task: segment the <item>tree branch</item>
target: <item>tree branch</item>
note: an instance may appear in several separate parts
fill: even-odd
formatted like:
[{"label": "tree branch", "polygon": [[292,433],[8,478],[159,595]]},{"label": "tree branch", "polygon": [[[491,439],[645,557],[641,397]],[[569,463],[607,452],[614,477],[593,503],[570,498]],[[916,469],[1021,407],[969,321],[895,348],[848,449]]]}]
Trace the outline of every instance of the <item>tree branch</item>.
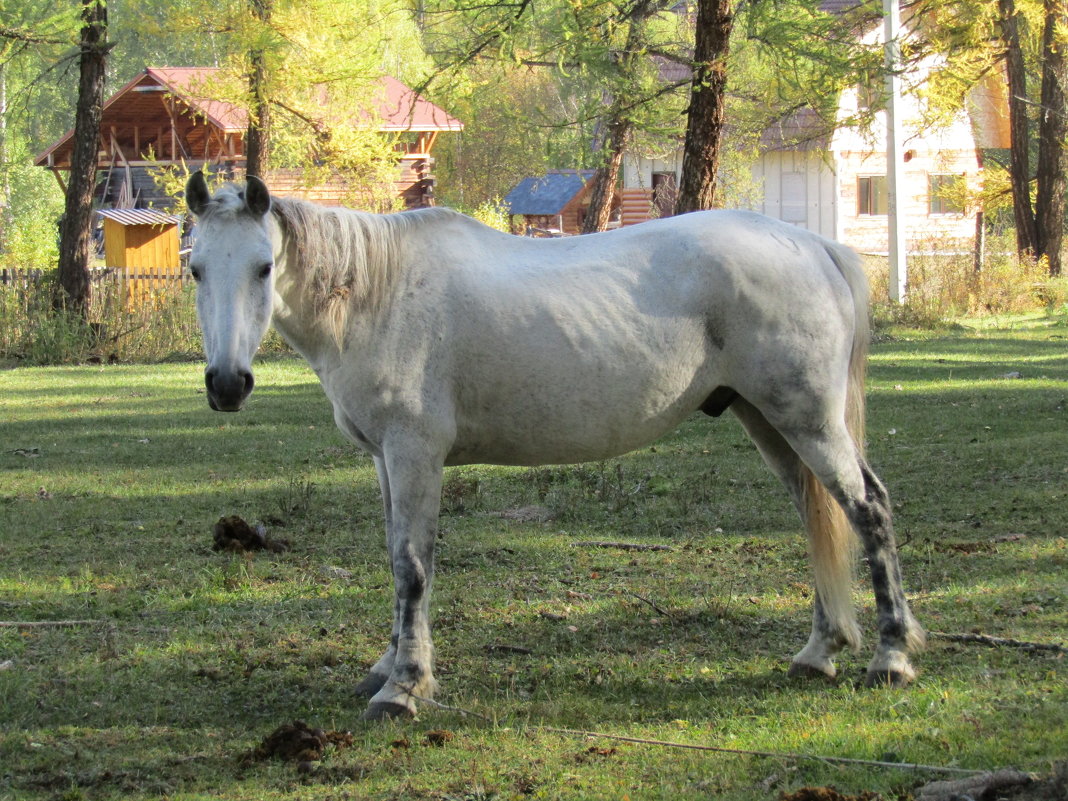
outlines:
[{"label": "tree branch", "polygon": [[72,45],[71,39],[65,39],[53,38],[36,34],[31,31],[0,25],[0,38],[30,44],[55,45]]}]

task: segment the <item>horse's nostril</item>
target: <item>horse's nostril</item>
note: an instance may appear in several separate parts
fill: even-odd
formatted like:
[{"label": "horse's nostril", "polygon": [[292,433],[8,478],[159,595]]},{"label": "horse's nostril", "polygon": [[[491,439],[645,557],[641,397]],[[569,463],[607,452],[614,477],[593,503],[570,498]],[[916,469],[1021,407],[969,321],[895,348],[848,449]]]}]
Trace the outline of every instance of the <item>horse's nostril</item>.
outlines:
[{"label": "horse's nostril", "polygon": [[252,391],[254,386],[254,379],[252,374],[249,370],[228,371],[210,368],[205,370],[205,386],[207,390],[209,403],[213,408],[223,411],[237,411]]}]

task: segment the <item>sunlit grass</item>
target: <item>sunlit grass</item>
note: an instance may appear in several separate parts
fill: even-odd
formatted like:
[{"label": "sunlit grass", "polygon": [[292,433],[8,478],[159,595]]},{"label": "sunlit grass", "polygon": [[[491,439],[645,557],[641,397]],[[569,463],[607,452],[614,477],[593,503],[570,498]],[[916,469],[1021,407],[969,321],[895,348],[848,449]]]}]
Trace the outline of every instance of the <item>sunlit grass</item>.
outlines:
[{"label": "sunlit grass", "polygon": [[[644,738],[763,751],[986,768],[1011,765],[1041,772],[1068,751],[1068,680],[1058,655],[968,646],[934,639],[917,661],[921,678],[909,691],[871,691],[857,686],[874,646],[872,590],[862,574],[855,595],[867,636],[861,652],[842,654],[837,686],[786,679],[786,665],[807,638],[811,599],[804,539],[789,501],[730,415],[713,422],[697,415],[655,446],[603,465],[535,469],[482,466],[449,470],[433,602],[441,700],[491,719],[426,708],[418,721],[366,725],[351,689],[388,642],[392,582],[384,555],[381,509],[372,463],[342,441],[312,373],[299,362],[274,359],[257,366],[257,392],[243,415],[218,416],[205,407],[200,364],[24,369],[0,373],[4,442],[0,457],[0,619],[98,621],[61,628],[1,628],[0,798],[204,799],[403,798],[770,798],[784,789],[823,784],[896,797],[935,775],[786,758],[716,754],[567,736],[545,728],[580,728]],[[1020,317],[1018,322],[929,339],[901,330],[871,354],[868,453],[894,500],[905,577],[918,616],[931,630],[1063,643],[1067,635],[1068,411],[1068,349],[1045,320]],[[355,742],[304,776],[290,764],[239,762],[271,729],[294,718],[355,732]],[[246,558],[212,551],[212,525],[221,515],[237,513],[293,541],[291,552]],[[670,551],[626,551],[580,545],[591,540],[657,543]],[[454,734],[442,748],[424,743],[435,728]],[[535,506],[541,516],[516,520],[502,513]]]}]

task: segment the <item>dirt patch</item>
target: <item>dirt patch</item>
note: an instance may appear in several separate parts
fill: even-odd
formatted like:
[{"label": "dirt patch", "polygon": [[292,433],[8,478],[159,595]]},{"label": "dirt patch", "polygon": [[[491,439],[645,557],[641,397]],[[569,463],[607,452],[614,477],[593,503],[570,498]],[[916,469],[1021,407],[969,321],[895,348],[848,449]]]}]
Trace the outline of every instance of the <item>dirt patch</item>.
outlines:
[{"label": "dirt patch", "polygon": [[267,535],[265,527],[260,523],[253,527],[238,515],[220,517],[214,526],[213,537],[214,537],[213,550],[240,553],[265,550],[275,553],[280,553],[290,550],[290,542],[285,539],[273,539]]},{"label": "dirt patch", "polygon": [[243,761],[248,762],[269,760],[273,759],[303,764],[321,761],[327,748],[333,746],[340,749],[352,745],[354,739],[350,731],[330,731],[308,726],[305,722],[297,720],[291,723],[281,725],[263,740],[259,746],[244,756]]},{"label": "dirt patch", "polygon": [[784,792],[780,794],[779,801],[874,801],[881,798],[880,794],[869,791],[865,791],[859,794],[851,795],[841,793],[833,786],[825,787],[804,787],[792,792]]},{"label": "dirt patch", "polygon": [[445,730],[429,730],[424,736],[424,743],[428,745],[440,747],[445,745],[454,739],[454,735],[451,731]]}]

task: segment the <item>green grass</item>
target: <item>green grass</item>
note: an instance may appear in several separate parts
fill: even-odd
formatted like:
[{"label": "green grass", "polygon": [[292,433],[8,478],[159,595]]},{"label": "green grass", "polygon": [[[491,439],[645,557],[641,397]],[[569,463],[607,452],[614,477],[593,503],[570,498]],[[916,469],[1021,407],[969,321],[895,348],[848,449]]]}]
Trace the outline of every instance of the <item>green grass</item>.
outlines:
[{"label": "green grass", "polygon": [[[102,624],[0,631],[0,799],[195,799],[768,798],[807,784],[898,796],[939,775],[784,758],[729,755],[572,737],[546,728],[575,728],[684,743],[984,769],[1010,765],[1043,773],[1068,753],[1068,684],[1064,657],[935,641],[917,660],[920,680],[905,692],[857,688],[869,653],[843,655],[837,686],[786,679],[785,666],[807,637],[810,609],[804,541],[788,500],[729,414],[716,421],[697,416],[655,446],[605,464],[529,469],[471,467],[448,472],[433,604],[441,701],[495,721],[425,708],[417,721],[370,725],[358,719],[364,703],[350,692],[388,638],[391,582],[382,547],[381,510],[372,464],[340,437],[314,376],[300,362],[274,358],[257,366],[257,392],[241,415],[217,415],[206,408],[199,364],[18,369],[0,373],[0,620],[102,620]],[[974,321],[936,335],[897,329],[873,348],[870,373],[868,454],[894,497],[904,570],[916,613],[931,630],[1064,643],[1068,629],[1068,327],[1062,317]],[[353,746],[333,751],[308,775],[280,762],[247,764],[240,759],[277,725],[299,718],[320,727],[353,730]],[[271,534],[292,540],[292,552],[247,558],[212,552],[212,525],[228,513],[266,522]],[[587,539],[661,543],[673,551],[628,551],[574,546]],[[531,505],[551,510],[551,520],[510,519],[502,513]],[[856,594],[870,633],[873,611],[867,581]],[[426,742],[430,729],[454,735],[441,747]]]}]

